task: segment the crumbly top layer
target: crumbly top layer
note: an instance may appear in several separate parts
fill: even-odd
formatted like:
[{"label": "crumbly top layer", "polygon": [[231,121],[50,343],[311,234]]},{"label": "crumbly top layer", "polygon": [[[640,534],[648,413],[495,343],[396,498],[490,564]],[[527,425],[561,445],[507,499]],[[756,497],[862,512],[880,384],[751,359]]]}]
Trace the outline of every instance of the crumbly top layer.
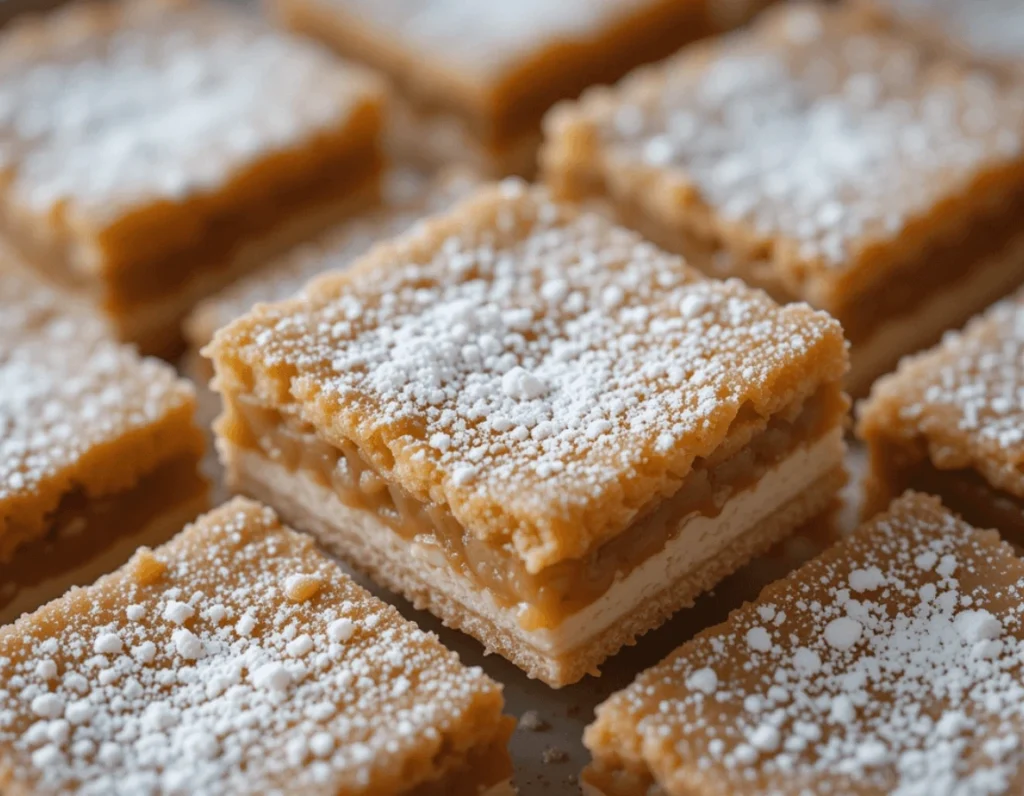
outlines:
[{"label": "crumbly top layer", "polygon": [[198,457],[203,441],[192,420],[195,397],[192,387],[163,362],[138,357],[132,349],[104,337],[101,323],[86,312],[67,312],[67,300],[10,266],[0,266],[0,561],[9,553],[4,536],[42,531],[46,514],[54,509],[62,496],[77,488],[96,495],[124,489],[160,463],[190,450]]},{"label": "crumbly top layer", "polygon": [[484,188],[446,215],[427,220],[405,236],[377,247],[348,272],[315,280],[299,299],[258,308],[218,334],[208,352],[215,362],[221,391],[253,391],[259,400],[312,424],[327,441],[353,441],[377,469],[421,500],[447,506],[470,532],[495,544],[510,544],[532,571],[586,552],[591,546],[624,529],[648,502],[673,493],[698,457],[714,452],[741,411],[766,417],[844,374],[847,358],[839,324],[802,304],[781,308],[764,295],[737,282],[716,283],[603,217],[551,202],[545,193],[512,180]]},{"label": "crumbly top layer", "polygon": [[660,0],[521,0],[509,3],[482,3],[477,0],[310,0],[315,4],[334,10],[371,29],[383,39],[395,42],[432,62],[438,62],[465,76],[495,80],[517,67],[527,58],[555,44],[590,40],[607,32],[610,28],[658,4]]},{"label": "crumbly top layer", "polygon": [[433,179],[407,171],[398,170],[386,176],[382,204],[343,222],[313,242],[286,254],[279,260],[233,284],[217,295],[199,305],[188,322],[189,335],[194,345],[199,346],[209,342],[216,330],[242,315],[258,303],[282,300],[296,294],[312,278],[327,271],[349,267],[354,259],[368,251],[373,244],[403,232],[422,216],[441,211],[469,193],[479,180],[465,170],[453,170]]},{"label": "crumbly top layer", "polygon": [[1023,162],[1024,103],[1010,91],[999,88],[990,77],[951,63],[930,60],[910,43],[876,29],[846,10],[797,3],[768,12],[753,29],[686,50],[661,65],[639,71],[613,89],[596,88],[552,116],[547,127],[554,147],[561,138],[598,150],[587,155],[599,161],[613,190],[631,187],[644,203],[667,204],[670,223],[684,223],[679,214],[700,215],[694,203],[710,212],[710,223],[724,241],[740,241],[757,257],[768,257],[797,279],[811,273],[830,279],[859,266],[866,252],[897,240],[914,221],[928,218],[949,200],[963,197],[986,174]]},{"label": "crumbly top layer", "polygon": [[731,615],[728,621],[699,635],[598,708],[596,722],[587,729],[586,744],[599,755],[613,753],[646,764],[667,793],[845,793],[923,796],[936,793],[985,795],[1019,793],[1024,781],[1024,684],[1022,678],[1024,565],[994,531],[981,532],[954,518],[936,499],[909,493],[843,543],[764,591],[758,600]]},{"label": "crumbly top layer", "polygon": [[949,333],[941,344],[929,351],[903,360],[897,371],[875,383],[870,398],[860,407],[859,434],[865,438],[877,438],[906,446],[921,445],[937,469],[975,468],[995,486],[1024,498],[1024,292],[1000,302],[970,323],[962,332]]},{"label": "crumbly top layer", "polygon": [[901,21],[917,26],[924,25],[942,34],[972,57],[996,64],[1024,68],[1024,6],[1017,0],[973,0],[966,2],[959,0],[867,0],[870,4],[893,15]]},{"label": "crumbly top layer", "polygon": [[72,229],[111,223],[128,210],[159,201],[175,202],[219,190],[244,168],[275,152],[301,145],[325,130],[337,130],[377,89],[362,73],[343,66],[325,52],[264,26],[254,17],[217,4],[200,5],[177,0],[89,3],[12,26],[0,39],[0,168],[13,201],[42,218],[54,211]]},{"label": "crumbly top layer", "polygon": [[120,571],[65,596],[0,631],[0,786],[22,785],[36,794],[74,792],[107,796],[147,793],[234,794],[390,794],[439,775],[438,766],[493,736],[503,724],[501,688],[476,668],[462,667],[456,655],[355,584],[306,537],[282,528],[272,511],[240,498],[207,515],[158,551],[143,549]]}]

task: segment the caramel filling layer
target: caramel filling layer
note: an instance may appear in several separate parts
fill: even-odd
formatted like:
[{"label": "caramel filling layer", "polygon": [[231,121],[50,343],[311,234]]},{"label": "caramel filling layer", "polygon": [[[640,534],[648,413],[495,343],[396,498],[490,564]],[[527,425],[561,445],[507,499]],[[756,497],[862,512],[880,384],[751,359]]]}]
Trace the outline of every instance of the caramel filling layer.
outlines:
[{"label": "caramel filling layer", "polygon": [[927,462],[918,466],[909,477],[908,488],[939,496],[945,505],[957,513],[967,522],[976,527],[985,529],[996,528],[1006,540],[1019,546],[1024,545],[1024,499],[993,487],[977,472],[971,469],[951,470],[939,470]]},{"label": "caramel filling layer", "polygon": [[100,498],[90,497],[80,490],[66,495],[51,516],[47,535],[20,547],[10,561],[0,566],[0,612],[14,600],[20,590],[30,588],[80,568],[92,558],[104,553],[118,542],[144,530],[181,505],[199,500],[207,491],[208,485],[197,472],[195,457],[186,457],[165,464],[145,477],[129,490]]},{"label": "caramel filling layer", "polygon": [[680,529],[682,519],[695,516],[717,517],[729,498],[757,482],[762,475],[800,447],[817,439],[840,423],[847,403],[836,385],[826,385],[806,401],[765,421],[753,412],[742,412],[733,425],[732,442],[707,459],[698,459],[673,494],[648,504],[627,528],[581,558],[562,561],[538,573],[529,573],[514,552],[480,540],[463,528],[446,507],[424,503],[382,477],[351,443],[338,448],[319,437],[315,430],[243,396],[230,396],[218,430],[229,442],[244,449],[255,450],[291,471],[299,471],[333,491],[346,506],[375,514],[380,521],[414,546],[421,556],[445,566],[489,592],[504,607],[516,610],[519,623],[526,631],[554,627],[604,594],[615,582],[664,548]]},{"label": "caramel filling layer", "polygon": [[379,175],[383,161],[374,136],[368,136],[356,149],[346,142],[342,153],[334,152],[338,145],[322,146],[314,153],[282,155],[279,162],[267,164],[238,180],[238,185],[216,198],[216,207],[183,210],[159,204],[134,212],[124,226],[138,227],[152,236],[116,226],[104,233],[105,240],[96,241],[102,256],[108,268],[99,285],[88,280],[74,267],[75,247],[83,242],[75,239],[44,239],[19,225],[13,217],[0,220],[0,230],[40,269],[55,280],[95,295],[105,312],[115,317],[178,292],[195,279],[229,269],[236,249],[272,230],[368,188]]}]

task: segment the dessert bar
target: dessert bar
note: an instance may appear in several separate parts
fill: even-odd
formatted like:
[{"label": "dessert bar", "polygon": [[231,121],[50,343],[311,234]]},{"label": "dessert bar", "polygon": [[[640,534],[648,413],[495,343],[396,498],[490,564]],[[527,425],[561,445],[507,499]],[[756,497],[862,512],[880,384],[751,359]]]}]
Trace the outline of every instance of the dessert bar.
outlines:
[{"label": "dessert bar", "polygon": [[1024,664],[1019,653],[1024,637],[1020,608],[1024,593],[1024,565],[994,531],[979,531],[950,514],[936,499],[910,492],[839,545],[763,591],[758,600],[733,613],[725,623],[706,630],[598,707],[584,739],[595,759],[583,775],[584,792],[592,796],[666,796],[848,794],[879,796],[890,794],[1017,794],[1024,788]]},{"label": "dessert bar", "polygon": [[902,361],[897,372],[878,381],[869,399],[859,406],[858,435],[867,443],[870,465],[866,489],[866,504],[869,511],[884,505],[895,494],[907,487],[941,496],[944,503],[978,527],[995,527],[1016,544],[1024,543],[1024,292],[1000,302],[969,324],[962,332],[949,334],[942,343],[930,351]]},{"label": "dessert bar", "polygon": [[285,299],[297,293],[314,277],[328,271],[343,269],[378,242],[404,231],[425,215],[441,211],[470,192],[478,182],[470,171],[455,167],[432,177],[406,169],[395,169],[384,177],[380,201],[340,222],[313,240],[285,254],[197,305],[186,323],[186,334],[195,352],[210,341],[216,330],[242,315],[258,303]]},{"label": "dessert bar", "polygon": [[272,4],[285,25],[325,42],[346,56],[381,69],[395,84],[398,96],[392,128],[393,144],[403,157],[436,163],[469,160],[485,173],[530,175],[534,170],[542,114],[556,101],[576,94],[590,84],[614,81],[639,64],[662,58],[689,41],[742,21],[764,2],[729,3],[716,0],[531,0],[503,5],[472,0],[438,3],[427,0],[275,0]]},{"label": "dessert bar", "polygon": [[554,687],[573,682],[823,509],[844,481],[842,433],[847,405],[840,384],[848,362],[839,323],[804,305],[784,308],[738,281],[715,282],[626,230],[511,180],[482,188],[448,213],[427,219],[407,234],[375,248],[345,273],[324,275],[293,300],[262,306],[218,332],[208,349],[226,408],[215,429],[230,485],[272,505],[294,526],[311,532],[328,548]]},{"label": "dessert bar", "polygon": [[1024,94],[997,83],[988,73],[930,55],[845,7],[794,3],[768,10],[751,29],[692,47],[660,65],[636,71],[614,88],[596,88],[549,115],[542,161],[547,181],[561,197],[604,201],[622,220],[714,276],[736,276],[766,289],[779,301],[805,300],[839,319],[852,346],[849,386],[860,395],[903,355],[935,343],[940,336],[1024,281],[1024,233],[1017,222],[1024,204]]},{"label": "dessert bar", "polygon": [[884,23],[895,25],[899,31],[943,52],[947,52],[1011,78],[1024,77],[1024,6],[1017,0],[972,0],[966,3],[961,0],[856,0],[860,7]]},{"label": "dessert bar", "polygon": [[377,147],[382,87],[361,70],[341,65],[327,53],[268,28],[254,16],[221,4],[204,5],[184,0],[88,2],[12,24],[0,34],[0,143],[4,176],[0,231],[30,264],[74,294],[86,297],[105,315],[120,338],[139,344],[145,352],[170,355],[181,345],[181,320],[194,303],[347,211],[357,197],[374,193],[380,165]]},{"label": "dessert bar", "polygon": [[158,550],[140,549],[124,567],[84,589],[77,589],[0,631],[0,789],[6,794],[283,794],[461,796],[506,793],[511,766],[505,746],[515,720],[504,716],[501,688],[476,668],[463,667],[456,656],[357,585],[308,538],[285,529],[269,509],[239,498],[206,515]]},{"label": "dessert bar", "polygon": [[10,262],[0,260],[0,624],[63,593],[72,584],[87,583],[125,562],[140,544],[163,542],[206,507],[208,486],[197,470],[205,442],[194,421],[195,397],[192,388],[161,361],[141,359],[125,345],[107,339],[104,323],[87,311],[69,306],[62,296]]}]

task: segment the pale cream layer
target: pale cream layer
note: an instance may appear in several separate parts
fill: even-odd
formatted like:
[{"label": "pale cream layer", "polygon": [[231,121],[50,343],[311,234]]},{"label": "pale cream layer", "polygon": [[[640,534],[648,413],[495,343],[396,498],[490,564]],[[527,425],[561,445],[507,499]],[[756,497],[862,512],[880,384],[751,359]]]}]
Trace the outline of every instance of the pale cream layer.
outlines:
[{"label": "pale cream layer", "polygon": [[490,593],[455,572],[433,545],[409,543],[369,512],[353,509],[340,501],[334,492],[299,472],[291,472],[257,453],[217,440],[235,486],[253,478],[279,495],[287,495],[294,506],[301,506],[321,540],[345,548],[345,537],[357,537],[360,545],[372,549],[405,569],[412,565],[423,582],[520,639],[546,657],[557,658],[587,643],[646,601],[723,551],[735,540],[797,497],[824,475],[841,465],[845,448],[842,429],[838,427],[817,440],[798,449],[765,473],[755,484],[729,499],[716,517],[697,516],[682,521],[680,529],[662,551],[643,562],[591,604],[566,618],[557,628],[524,630],[518,620],[518,612],[500,605]]}]

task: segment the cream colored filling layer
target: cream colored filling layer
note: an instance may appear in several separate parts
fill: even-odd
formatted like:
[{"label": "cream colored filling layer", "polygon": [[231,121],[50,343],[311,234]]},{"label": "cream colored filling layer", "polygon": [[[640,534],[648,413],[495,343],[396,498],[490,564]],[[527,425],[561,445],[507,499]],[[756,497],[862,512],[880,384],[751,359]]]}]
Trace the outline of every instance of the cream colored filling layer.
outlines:
[{"label": "cream colored filling layer", "polygon": [[816,441],[799,448],[765,473],[754,485],[730,498],[716,517],[697,516],[681,519],[678,530],[660,553],[651,556],[585,608],[571,615],[555,628],[524,631],[517,616],[531,607],[522,603],[516,612],[500,605],[488,592],[454,571],[435,546],[407,541],[371,513],[346,506],[333,492],[303,473],[290,471],[256,453],[233,446],[222,439],[217,441],[236,487],[253,478],[296,506],[301,506],[308,525],[325,544],[347,552],[358,562],[361,551],[370,551],[404,569],[414,569],[418,577],[437,591],[500,627],[548,657],[558,657],[581,646],[604,631],[643,602],[725,550],[737,538],[795,498],[826,473],[841,465],[844,451],[842,429],[838,427]]}]

